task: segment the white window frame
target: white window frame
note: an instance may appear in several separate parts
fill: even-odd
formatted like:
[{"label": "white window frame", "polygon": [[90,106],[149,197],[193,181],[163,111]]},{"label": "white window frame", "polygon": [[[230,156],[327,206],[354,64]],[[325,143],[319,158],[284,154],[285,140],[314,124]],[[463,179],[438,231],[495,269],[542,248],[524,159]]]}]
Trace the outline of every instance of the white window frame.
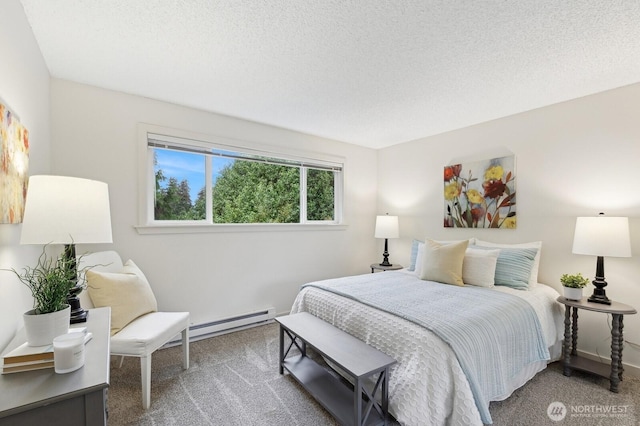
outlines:
[{"label": "white window frame", "polygon": [[[313,153],[273,147],[256,143],[168,128],[155,125],[140,123],[138,127],[138,154],[139,160],[138,179],[139,183],[138,212],[138,225],[134,227],[141,234],[176,233],[279,231],[298,230],[345,230],[346,226],[343,221],[343,205],[345,158],[323,153]],[[207,203],[205,220],[190,220],[160,221],[154,219],[155,175],[154,157],[149,142],[150,137],[155,140],[167,141],[167,143],[186,146],[185,141],[190,148],[208,150],[217,149],[276,158],[300,163],[301,176],[300,183],[300,223],[255,223],[245,224],[213,223],[212,203]],[[307,194],[306,181],[306,168],[317,168],[313,164],[323,169],[333,168],[340,171],[334,174],[334,221],[310,221],[306,219],[306,198]],[[210,178],[212,172],[212,157],[208,155],[205,158],[205,175]],[[212,181],[205,178],[207,195],[211,193]]]}]

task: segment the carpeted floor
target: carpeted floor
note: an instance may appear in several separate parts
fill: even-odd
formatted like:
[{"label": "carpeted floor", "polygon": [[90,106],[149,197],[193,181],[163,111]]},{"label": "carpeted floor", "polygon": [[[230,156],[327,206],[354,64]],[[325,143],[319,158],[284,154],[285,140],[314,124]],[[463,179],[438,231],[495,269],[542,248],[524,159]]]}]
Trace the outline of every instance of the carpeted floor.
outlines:
[{"label": "carpeted floor", "polygon": [[[175,347],[156,352],[152,364],[151,408],[142,410],[139,362],[136,358],[125,358],[122,368],[118,368],[119,359],[112,360],[109,406],[109,426],[132,425],[154,425],[277,426],[281,425],[328,426],[337,424],[291,377],[278,375],[278,334],[276,323],[191,343],[190,370],[181,370],[181,347]],[[640,380],[626,377],[617,395],[608,391],[608,381],[591,375],[575,372],[570,378],[563,376],[559,363],[554,363],[505,401],[491,404],[490,409],[495,426],[533,425],[640,425]],[[566,416],[561,420],[552,421],[547,412],[551,403],[564,403]]]}]

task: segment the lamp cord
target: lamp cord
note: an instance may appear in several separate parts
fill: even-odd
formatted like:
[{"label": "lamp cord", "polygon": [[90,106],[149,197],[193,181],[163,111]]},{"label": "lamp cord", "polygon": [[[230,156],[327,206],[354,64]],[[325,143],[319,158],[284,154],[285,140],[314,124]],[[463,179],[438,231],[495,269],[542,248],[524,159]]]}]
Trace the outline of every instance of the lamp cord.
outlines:
[{"label": "lamp cord", "polygon": [[[640,351],[640,344],[638,343],[632,342],[628,340],[625,338],[623,338],[623,343],[629,345],[630,348],[636,350],[636,351]],[[611,335],[612,329],[612,318],[611,314],[607,314],[607,324]],[[598,346],[596,346],[596,354],[598,357],[600,362],[602,363],[603,361],[601,356],[599,353]],[[610,336],[605,337],[602,341],[606,341],[610,339]]]}]

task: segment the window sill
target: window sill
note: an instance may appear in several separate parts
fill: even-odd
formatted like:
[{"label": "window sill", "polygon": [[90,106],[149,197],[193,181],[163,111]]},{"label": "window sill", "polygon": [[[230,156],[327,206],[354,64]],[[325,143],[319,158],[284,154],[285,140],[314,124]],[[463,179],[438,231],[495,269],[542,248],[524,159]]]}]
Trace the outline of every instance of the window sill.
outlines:
[{"label": "window sill", "polygon": [[347,229],[347,225],[343,224],[328,224],[326,223],[318,224],[218,224],[214,225],[207,223],[169,223],[165,224],[141,225],[134,226],[139,235],[168,234],[210,233],[271,232],[330,231],[343,231]]}]

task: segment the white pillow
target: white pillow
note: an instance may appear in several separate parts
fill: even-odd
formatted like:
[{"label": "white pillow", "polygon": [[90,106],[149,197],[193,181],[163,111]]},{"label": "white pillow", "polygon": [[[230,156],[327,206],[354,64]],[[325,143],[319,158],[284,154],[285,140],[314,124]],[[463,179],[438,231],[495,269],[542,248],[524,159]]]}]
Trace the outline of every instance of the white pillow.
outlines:
[{"label": "white pillow", "polygon": [[542,241],[529,242],[525,243],[512,244],[500,243],[494,243],[480,240],[476,238],[475,245],[486,247],[505,248],[536,248],[537,252],[535,256],[529,280],[529,287],[536,285],[538,281],[538,273],[542,243]]},{"label": "white pillow", "polygon": [[465,284],[484,287],[493,287],[497,261],[500,253],[500,249],[492,250],[484,250],[467,248],[463,263],[462,277]]}]

